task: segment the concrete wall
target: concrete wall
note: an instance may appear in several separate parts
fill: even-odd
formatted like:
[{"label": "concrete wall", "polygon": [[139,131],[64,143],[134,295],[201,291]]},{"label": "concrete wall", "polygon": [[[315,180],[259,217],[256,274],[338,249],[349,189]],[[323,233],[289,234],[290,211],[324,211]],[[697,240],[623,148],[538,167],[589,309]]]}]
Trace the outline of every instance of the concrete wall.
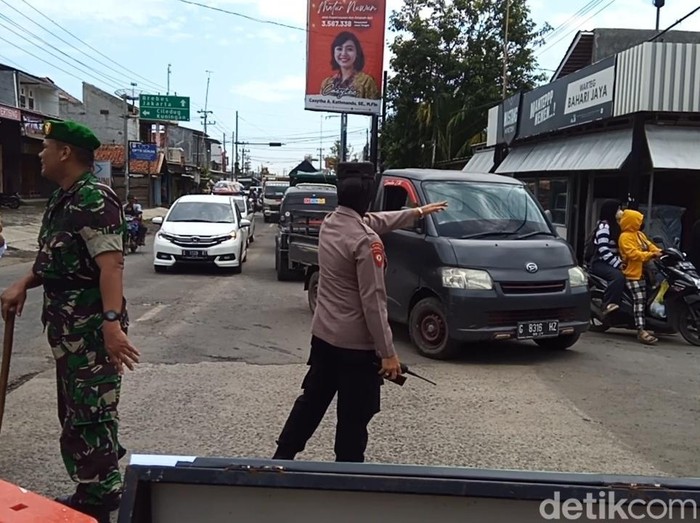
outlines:
[{"label": "concrete wall", "polygon": [[184,162],[191,165],[204,166],[206,162],[206,154],[205,141],[203,136],[194,134],[193,130],[187,128],[176,126],[169,126],[168,131],[167,142],[168,148],[182,148],[184,151]]},{"label": "concrete wall", "polygon": [[[658,33],[653,30],[625,29],[615,29],[599,28],[595,30],[595,40],[593,62],[595,62],[624,51],[642,43],[648,40]],[[700,32],[682,31],[670,31],[655,40],[655,42],[678,43],[700,43]]]},{"label": "concrete wall", "polygon": [[[84,124],[90,127],[103,144],[123,144],[123,126],[124,102],[119,98],[87,83],[83,83],[83,103],[77,103],[67,100],[61,100],[60,107],[60,117],[64,119],[70,119]],[[130,140],[138,140],[138,119],[129,119],[128,135]]]},{"label": "concrete wall", "polygon": [[15,73],[12,71],[0,71],[0,104],[7,105],[13,107],[17,107],[17,103],[18,103],[16,95]]}]

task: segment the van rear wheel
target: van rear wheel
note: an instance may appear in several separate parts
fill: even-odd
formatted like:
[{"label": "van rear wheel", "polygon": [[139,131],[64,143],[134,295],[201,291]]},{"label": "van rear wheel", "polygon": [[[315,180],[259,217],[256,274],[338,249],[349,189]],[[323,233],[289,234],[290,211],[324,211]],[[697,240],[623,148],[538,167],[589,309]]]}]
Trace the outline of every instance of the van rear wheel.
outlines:
[{"label": "van rear wheel", "polygon": [[449,328],[445,311],[441,302],[435,298],[425,298],[417,303],[411,311],[409,321],[409,333],[411,340],[421,355],[433,359],[445,360],[454,358],[459,350],[459,343],[449,338]]}]

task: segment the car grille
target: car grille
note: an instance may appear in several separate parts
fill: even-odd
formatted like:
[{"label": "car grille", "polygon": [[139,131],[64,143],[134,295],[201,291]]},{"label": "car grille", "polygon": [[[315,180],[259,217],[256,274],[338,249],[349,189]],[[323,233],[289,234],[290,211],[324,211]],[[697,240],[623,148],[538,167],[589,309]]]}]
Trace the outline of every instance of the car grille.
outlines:
[{"label": "car grille", "polygon": [[561,322],[575,321],[576,317],[576,308],[559,308],[557,309],[540,309],[509,311],[496,311],[488,314],[488,325],[493,327],[504,326],[510,326],[523,321],[535,321],[558,320]]},{"label": "car grille", "polygon": [[217,245],[231,238],[229,236],[218,236],[214,237],[200,236],[182,236],[168,235],[162,234],[163,238],[180,247],[188,249],[206,249]]},{"label": "car grille", "polygon": [[501,282],[500,286],[503,293],[511,295],[518,294],[532,294],[555,293],[566,291],[566,281],[551,281],[549,282]]}]

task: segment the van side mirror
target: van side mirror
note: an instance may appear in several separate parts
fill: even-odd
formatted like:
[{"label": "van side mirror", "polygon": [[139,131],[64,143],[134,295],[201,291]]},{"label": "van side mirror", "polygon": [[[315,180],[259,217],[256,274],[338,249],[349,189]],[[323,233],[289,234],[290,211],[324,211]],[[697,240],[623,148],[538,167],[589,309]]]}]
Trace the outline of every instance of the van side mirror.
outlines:
[{"label": "van side mirror", "polygon": [[551,211],[552,210],[546,210],[545,209],[544,214],[549,221],[552,222],[553,220],[553,215]]}]

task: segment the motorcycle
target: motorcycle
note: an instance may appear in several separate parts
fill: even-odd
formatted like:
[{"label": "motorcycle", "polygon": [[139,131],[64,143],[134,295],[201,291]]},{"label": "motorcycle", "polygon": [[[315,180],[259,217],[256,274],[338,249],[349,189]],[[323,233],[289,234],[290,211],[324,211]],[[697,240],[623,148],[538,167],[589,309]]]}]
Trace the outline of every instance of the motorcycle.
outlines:
[{"label": "motorcycle", "polygon": [[5,206],[11,209],[16,209],[20,207],[21,201],[20,197],[18,193],[13,194],[5,193],[0,193],[0,207]]},{"label": "motorcycle", "polygon": [[133,253],[138,249],[139,243],[139,222],[135,218],[131,216],[126,216],[128,234],[127,239],[127,246],[130,252]]},{"label": "motorcycle", "polygon": [[[664,248],[659,258],[654,260],[650,265],[651,270],[646,271],[647,291],[647,302],[645,306],[646,327],[656,333],[667,334],[680,334],[685,341],[694,346],[700,346],[700,277],[697,270],[682,252],[676,248]],[[602,306],[604,293],[607,287],[607,281],[588,270],[591,295],[591,320],[590,331],[595,332],[605,332],[611,328],[618,328],[636,330],[634,319],[633,300],[629,291],[626,287],[619,309],[604,316]]]}]

